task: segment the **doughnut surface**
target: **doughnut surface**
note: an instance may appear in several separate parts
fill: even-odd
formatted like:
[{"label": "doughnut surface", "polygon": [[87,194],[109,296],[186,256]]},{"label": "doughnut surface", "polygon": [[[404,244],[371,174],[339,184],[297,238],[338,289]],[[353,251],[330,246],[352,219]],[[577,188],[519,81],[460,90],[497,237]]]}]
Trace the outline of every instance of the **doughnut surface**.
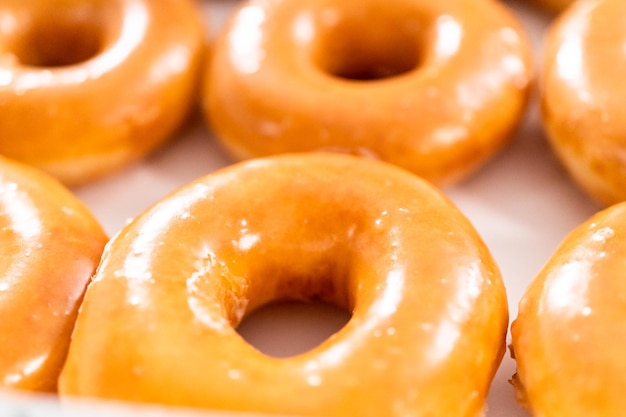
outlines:
[{"label": "doughnut surface", "polygon": [[[62,395],[77,395],[222,409],[314,416],[424,416],[429,415],[480,416],[490,383],[503,355],[508,319],[506,296],[499,270],[471,224],[436,189],[411,174],[386,163],[344,155],[313,153],[302,155],[285,155],[240,163],[197,180],[159,202],[123,229],[109,244],[82,307],[67,362],[59,382]],[[287,299],[312,299],[335,304],[351,311],[351,319],[341,330],[313,350],[288,358],[274,358],[263,354],[244,341],[235,329],[245,314],[266,303]]]},{"label": "doughnut surface", "polygon": [[626,181],[626,108],[623,104],[623,99],[626,95],[626,86],[622,81],[626,68],[626,51],[623,46],[626,39],[626,28],[621,17],[626,15],[626,2],[618,0],[591,0],[577,3],[563,13],[550,29],[546,38],[541,91],[544,125],[553,148],[567,170],[577,184],[595,200],[604,205],[610,205],[626,199],[626,189],[623,185]]},{"label": "doughnut surface", "polygon": [[525,108],[528,87],[532,77],[530,44],[517,21],[503,5],[491,0],[366,0],[357,2],[330,0],[251,0],[242,4],[216,42],[212,60],[205,73],[205,114],[227,150],[237,159],[322,149],[373,157],[401,166],[435,183],[442,184],[457,180],[475,169],[507,143]]},{"label": "doughnut surface", "polygon": [[77,198],[55,180],[33,168],[0,157],[0,265],[0,360],[0,388],[11,388],[40,391],[55,391],[57,379],[66,356],[75,317],[86,286],[100,259],[107,237],[96,220]]},{"label": "doughnut surface", "polygon": [[202,22],[194,4],[188,0],[28,0],[3,0],[0,4],[0,113],[0,154],[40,167],[68,184],[80,184],[105,175],[140,158],[169,138],[186,116],[194,101],[204,37]]},{"label": "doughnut surface", "polygon": [[623,354],[626,340],[626,203],[620,203],[597,214],[573,231],[563,242],[528,288],[519,305],[519,313],[512,326],[512,342],[518,369],[515,381],[521,401],[538,417],[587,417],[592,416],[613,417],[624,416],[626,412],[626,398],[623,393],[626,382],[626,359]]}]

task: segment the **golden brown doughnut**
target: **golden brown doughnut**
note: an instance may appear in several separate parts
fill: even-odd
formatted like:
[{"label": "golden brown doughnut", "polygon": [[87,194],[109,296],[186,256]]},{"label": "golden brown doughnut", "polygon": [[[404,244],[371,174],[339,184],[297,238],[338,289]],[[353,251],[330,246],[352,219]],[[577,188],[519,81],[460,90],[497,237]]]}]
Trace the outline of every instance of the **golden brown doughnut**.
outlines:
[{"label": "golden brown doughnut", "polygon": [[[394,416],[419,415],[476,416],[482,410],[489,385],[502,357],[508,323],[507,303],[502,278],[487,248],[466,218],[434,187],[405,171],[382,162],[338,154],[313,153],[302,155],[285,155],[241,163],[201,178],[162,200],[123,229],[108,246],[81,308],[67,362],[59,382],[62,396],[87,396],[200,407],[313,416]],[[315,349],[290,358],[274,358],[257,351],[235,331],[245,314],[264,304],[281,299],[313,299],[336,304],[353,313],[347,325]]]},{"label": "golden brown doughnut", "polygon": [[626,52],[624,48],[626,33],[621,17],[626,15],[626,2],[618,0],[592,0],[577,3],[567,10],[551,27],[546,38],[543,68],[541,72],[543,120],[549,140],[557,155],[575,182],[592,197],[604,205],[609,205],[626,199],[626,116],[626,109],[622,100],[626,95],[626,86],[622,81],[626,66]]},{"label": "golden brown doughnut", "polygon": [[107,174],[140,158],[166,140],[181,123],[194,103],[201,53],[204,46],[204,30],[196,6],[189,0],[28,0],[3,0],[0,5],[0,154],[40,167],[69,184],[83,183]]},{"label": "golden brown doughnut", "polygon": [[449,183],[471,172],[507,143],[525,108],[529,83],[532,76],[530,43],[514,16],[502,5],[490,0],[366,0],[362,1],[312,0],[251,0],[243,3],[216,41],[212,61],[205,73],[205,113],[221,142],[238,159],[293,152],[329,150],[378,158],[405,168],[437,184]]},{"label": "golden brown doughnut", "polygon": [[0,388],[11,388],[41,391],[55,391],[57,379],[65,359],[76,314],[86,286],[98,263],[107,238],[97,221],[78,199],[55,180],[33,168],[0,157],[0,265]]},{"label": "golden brown doughnut", "polygon": [[538,417],[587,417],[591,416],[620,417],[626,413],[626,398],[623,393],[626,382],[626,358],[623,353],[626,339],[626,203],[621,203],[599,213],[577,228],[565,239],[526,291],[519,305],[519,313],[512,326],[512,342],[518,369],[515,381],[521,401]]}]

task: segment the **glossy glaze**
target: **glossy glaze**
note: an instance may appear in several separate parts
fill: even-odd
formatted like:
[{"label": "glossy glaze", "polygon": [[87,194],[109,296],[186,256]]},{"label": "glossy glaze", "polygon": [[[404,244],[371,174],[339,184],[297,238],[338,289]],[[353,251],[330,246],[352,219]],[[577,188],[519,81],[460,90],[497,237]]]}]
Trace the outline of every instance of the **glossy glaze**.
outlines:
[{"label": "glossy glaze", "polygon": [[626,14],[626,2],[618,0],[592,0],[578,3],[561,16],[551,29],[546,40],[544,65],[542,71],[542,95],[543,119],[549,138],[560,159],[575,181],[596,200],[606,206],[626,199],[626,190],[623,185],[626,181],[626,109],[623,105],[623,98],[626,94],[626,85],[621,81],[626,70],[626,51],[623,46],[626,39],[626,32],[621,17]]},{"label": "glossy glaze", "polygon": [[13,388],[42,391],[54,391],[68,349],[70,334],[87,283],[95,269],[107,239],[99,224],[82,204],[55,180],[31,168],[0,158],[0,388]]},{"label": "glossy glaze", "polygon": [[208,119],[226,147],[237,159],[291,152],[323,149],[378,158],[400,166],[440,184],[457,180],[475,169],[509,141],[511,133],[523,112],[532,72],[530,44],[516,20],[503,6],[489,0],[410,0],[324,1],[310,0],[296,1],[271,0],[245,2],[235,14],[216,43],[212,61],[205,74],[205,108]]},{"label": "glossy glaze", "polygon": [[519,306],[519,314],[512,327],[513,346],[518,367],[517,384],[521,398],[537,417],[585,417],[592,416],[617,417],[626,414],[626,398],[623,393],[626,382],[626,361],[623,354],[626,340],[626,202],[600,212],[575,230],[567,237],[529,287]]},{"label": "glossy glaze", "polygon": [[[508,320],[505,290],[496,264],[472,226],[436,189],[406,172],[388,164],[344,155],[307,154],[269,158],[236,165],[193,182],[139,216],[112,240],[83,304],[66,367],[61,376],[61,395],[78,395],[225,409],[316,416],[391,416],[422,415],[477,416],[481,412],[489,385],[502,357]],[[331,302],[353,312],[346,326],[315,349],[293,357],[280,359],[264,355],[243,340],[235,330],[244,315],[260,305],[278,299],[313,299]]]},{"label": "glossy glaze", "polygon": [[0,3],[0,136],[0,154],[43,168],[68,184],[83,183],[111,172],[141,157],[169,138],[187,114],[194,101],[204,36],[200,15],[189,0],[94,0],[37,1],[5,0]]}]

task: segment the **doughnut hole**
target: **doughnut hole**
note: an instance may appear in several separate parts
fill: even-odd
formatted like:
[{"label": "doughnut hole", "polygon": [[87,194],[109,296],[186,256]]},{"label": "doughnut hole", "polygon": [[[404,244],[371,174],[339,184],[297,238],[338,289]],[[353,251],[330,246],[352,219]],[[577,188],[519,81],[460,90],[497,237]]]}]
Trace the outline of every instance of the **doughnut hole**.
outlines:
[{"label": "doughnut hole", "polygon": [[18,58],[21,63],[28,66],[43,67],[54,67],[67,66],[82,63],[97,55],[101,51],[102,41],[98,28],[90,25],[65,25],[52,22],[46,26],[34,28],[29,32],[25,41],[26,47],[18,50]]},{"label": "doughnut hole", "polygon": [[53,11],[43,8],[34,12],[28,19],[23,21],[10,36],[10,51],[21,65],[41,68],[70,66],[85,62],[95,57],[104,50],[109,35],[105,29],[113,14],[111,10],[98,4],[93,4],[84,6],[60,7]]},{"label": "doughnut hole", "polygon": [[347,310],[332,304],[320,302],[288,300],[272,302],[255,310],[245,317],[237,328],[238,333],[251,345],[266,355],[279,358],[294,356],[312,349],[316,347],[341,329],[350,320],[351,315]]},{"label": "doughnut hole", "polygon": [[[230,318],[241,337],[259,351],[271,357],[290,357],[313,349],[344,327],[351,318],[354,301],[348,288],[354,285],[353,273],[349,264],[350,255],[346,246],[340,245],[334,247],[332,252],[321,254],[319,258],[314,255],[301,253],[297,250],[288,255],[287,259],[298,259],[295,267],[273,262],[269,262],[254,273],[256,277],[274,277],[270,279],[250,279],[248,290],[254,297],[242,296],[248,300],[246,311],[241,321]],[[241,303],[226,303],[234,306]]]},{"label": "doughnut hole", "polygon": [[[385,8],[372,7],[364,10],[355,10],[349,13],[344,13],[345,18],[331,24],[321,30],[320,37],[315,54],[316,64],[322,71],[332,76],[346,80],[363,81],[381,80],[405,74],[419,68],[424,56],[425,20],[411,13],[404,14]],[[355,2],[355,6],[361,7],[360,2]]]}]

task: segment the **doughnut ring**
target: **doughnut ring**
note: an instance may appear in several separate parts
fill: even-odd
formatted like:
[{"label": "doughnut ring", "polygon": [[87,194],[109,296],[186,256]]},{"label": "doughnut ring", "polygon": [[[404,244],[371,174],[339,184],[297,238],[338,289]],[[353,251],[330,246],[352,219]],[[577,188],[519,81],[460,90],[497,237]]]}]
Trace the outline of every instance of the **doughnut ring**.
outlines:
[{"label": "doughnut ring", "polygon": [[626,255],[626,203],[619,203],[595,215],[568,235],[526,291],[519,305],[519,313],[511,328],[513,350],[517,364],[517,374],[514,379],[520,401],[537,416],[553,417],[560,416],[581,417],[593,416],[614,417],[623,416],[626,409],[626,400],[623,389],[626,384],[626,360],[622,354],[626,337],[626,277],[624,266]]},{"label": "doughnut ring", "polygon": [[110,173],[140,158],[164,142],[184,120],[193,104],[199,74],[201,53],[204,47],[204,31],[199,13],[190,0],[62,0],[3,0],[0,9],[0,154],[38,167],[50,173],[69,185],[82,184]]},{"label": "doughnut ring", "polygon": [[530,43],[515,17],[500,3],[482,0],[365,0],[360,2],[329,0],[251,0],[243,3],[216,41],[210,64],[205,72],[204,105],[206,117],[221,142],[234,158],[241,159],[285,153],[324,150],[367,156],[393,163],[439,185],[453,182],[469,174],[508,143],[525,109],[532,72]]},{"label": "doughnut ring", "polygon": [[605,206],[626,200],[626,160],[624,156],[626,149],[626,111],[623,104],[623,98],[626,94],[626,86],[621,82],[626,64],[626,52],[623,47],[626,35],[621,17],[626,14],[626,2],[617,1],[595,0],[576,3],[559,17],[546,36],[543,65],[541,72],[541,100],[543,121],[549,141],[557,156],[575,183],[596,201]]},{"label": "doughnut ring", "polygon": [[[437,189],[412,174],[387,163],[341,154],[310,153],[278,156],[239,163],[192,182],[150,208],[124,228],[107,247],[97,273],[85,296],[60,384],[61,396],[86,396],[207,408],[317,416],[477,415],[483,407],[487,391],[504,352],[508,318],[506,294],[498,268],[472,225]],[[258,351],[239,335],[235,328],[247,313],[269,302],[288,299],[318,300],[341,306],[352,313],[347,325],[314,349],[289,358],[273,358]]]},{"label": "doughnut ring", "polygon": [[56,391],[58,377],[66,356],[77,311],[87,285],[100,259],[107,237],[98,223],[84,205],[56,180],[34,168],[0,157],[0,277],[0,376],[0,388],[11,388],[35,391]]}]

